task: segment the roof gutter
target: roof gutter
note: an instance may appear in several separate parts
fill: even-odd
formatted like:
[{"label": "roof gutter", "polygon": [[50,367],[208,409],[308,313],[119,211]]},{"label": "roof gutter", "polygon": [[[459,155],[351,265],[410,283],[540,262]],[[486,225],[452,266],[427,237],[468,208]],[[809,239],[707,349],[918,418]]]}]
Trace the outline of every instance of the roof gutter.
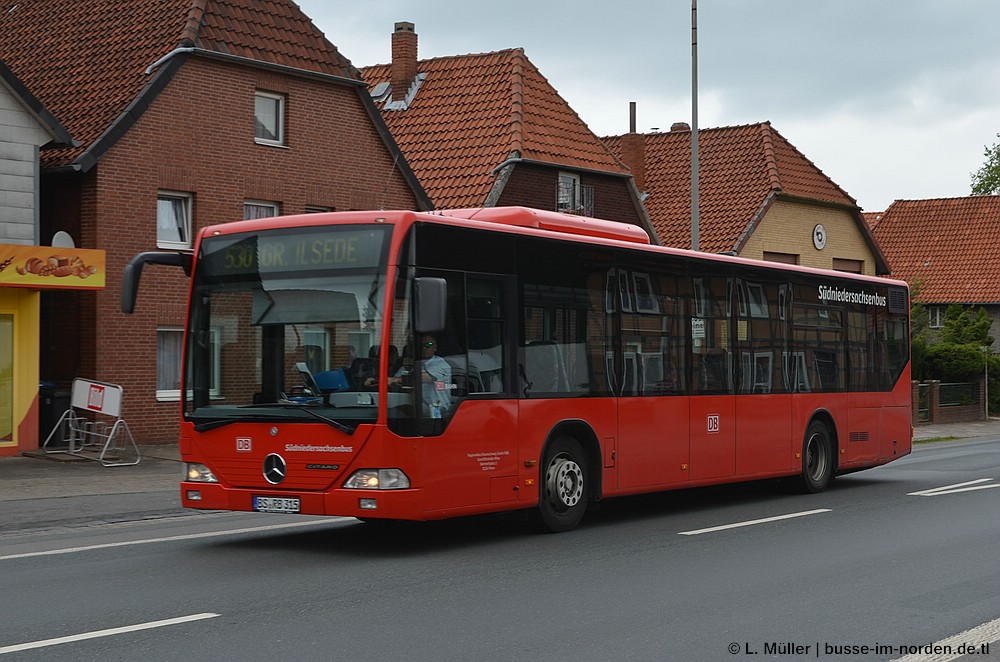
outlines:
[{"label": "roof gutter", "polygon": [[367,90],[367,83],[362,80],[318,72],[282,64],[268,62],[196,47],[178,47],[160,58],[146,68],[144,73],[148,75],[178,55],[190,54],[255,68],[268,70],[291,74],[301,77],[356,86],[364,86]]}]

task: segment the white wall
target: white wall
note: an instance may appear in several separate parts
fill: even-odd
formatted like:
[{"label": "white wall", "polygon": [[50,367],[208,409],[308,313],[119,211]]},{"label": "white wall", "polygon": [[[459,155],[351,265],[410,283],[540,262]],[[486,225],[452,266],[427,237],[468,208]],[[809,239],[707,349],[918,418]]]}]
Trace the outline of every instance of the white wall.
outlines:
[{"label": "white wall", "polygon": [[5,86],[0,85],[0,243],[13,244],[38,244],[38,234],[39,146],[49,142],[52,138],[44,128],[25,108],[18,98],[12,95]]}]

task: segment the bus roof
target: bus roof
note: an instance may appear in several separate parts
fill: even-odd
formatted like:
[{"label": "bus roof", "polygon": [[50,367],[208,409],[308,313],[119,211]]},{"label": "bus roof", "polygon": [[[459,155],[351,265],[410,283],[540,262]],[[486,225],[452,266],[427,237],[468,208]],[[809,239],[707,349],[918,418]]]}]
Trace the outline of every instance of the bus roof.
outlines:
[{"label": "bus roof", "polygon": [[574,236],[583,241],[596,242],[603,240],[618,241],[658,253],[667,253],[695,259],[735,263],[743,265],[818,275],[828,275],[834,273],[841,278],[883,282],[908,287],[905,282],[887,277],[836,271],[807,266],[770,262],[727,254],[705,253],[682,248],[654,245],[644,230],[638,226],[626,223],[545,210],[517,206],[503,207],[469,208],[420,212],[409,210],[374,210],[302,214],[231,222],[207,227],[201,231],[201,236],[217,235],[277,228],[322,225],[331,221],[331,216],[342,222],[369,222],[373,219],[391,223],[410,221],[468,221],[493,224],[530,231],[538,230],[563,234],[568,239]]}]

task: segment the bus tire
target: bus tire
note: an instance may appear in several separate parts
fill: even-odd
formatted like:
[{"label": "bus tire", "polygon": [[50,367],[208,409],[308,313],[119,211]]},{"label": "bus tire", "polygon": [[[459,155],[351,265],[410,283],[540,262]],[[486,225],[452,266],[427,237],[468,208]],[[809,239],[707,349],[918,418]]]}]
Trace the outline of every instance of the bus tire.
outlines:
[{"label": "bus tire", "polygon": [[548,532],[563,532],[571,530],[577,526],[583,517],[588,505],[590,485],[587,476],[587,462],[586,457],[579,443],[571,437],[563,436],[556,439],[548,448],[546,452],[541,479],[540,497],[535,519],[539,528]]},{"label": "bus tire", "polygon": [[836,460],[831,433],[827,425],[820,421],[813,421],[807,429],[803,445],[802,460],[802,471],[800,477],[800,486],[805,493],[818,493],[826,490],[834,477]]}]

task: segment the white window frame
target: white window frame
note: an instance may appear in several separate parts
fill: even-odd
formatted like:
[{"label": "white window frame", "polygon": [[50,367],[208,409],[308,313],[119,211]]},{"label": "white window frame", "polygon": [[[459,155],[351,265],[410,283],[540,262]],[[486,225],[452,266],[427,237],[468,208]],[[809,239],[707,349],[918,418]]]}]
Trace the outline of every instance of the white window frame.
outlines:
[{"label": "white window frame", "polygon": [[773,352],[765,351],[763,352],[754,352],[753,357],[753,393],[771,393],[772,388],[773,366]]},{"label": "white window frame", "polygon": [[927,306],[928,316],[928,327],[934,329],[942,328],[946,315],[946,306]]},{"label": "white window frame", "polygon": [[746,283],[750,316],[754,318],[759,318],[766,319],[769,317],[768,310],[768,302],[762,285],[754,283]]},{"label": "white window frame", "polygon": [[[255,219],[273,217],[279,215],[279,206],[276,202],[257,200],[244,200],[244,220],[248,220]],[[251,208],[259,210],[267,209],[270,213],[261,215],[257,214],[249,214]]]},{"label": "white window frame", "polygon": [[322,351],[322,364],[318,366],[309,365],[309,368],[315,373],[331,369],[331,364],[329,334],[328,330],[324,328],[307,327],[302,330],[302,339],[303,347],[310,346],[316,346]]},{"label": "white window frame", "polygon": [[[156,399],[160,401],[176,401],[180,399],[180,382],[182,370],[183,342],[183,327],[173,327],[159,326],[156,330],[156,354],[155,371]],[[167,334],[176,335],[177,348],[178,352],[176,357],[171,357],[176,359],[176,375],[178,383],[177,388],[166,389],[160,388],[160,381],[163,358],[160,353],[161,334]]]},{"label": "white window frame", "polygon": [[[158,248],[173,249],[189,249],[193,248],[192,237],[193,196],[189,193],[162,190],[157,192],[156,235],[156,244]],[[179,239],[161,237],[161,227],[166,230],[169,219],[170,223],[169,228],[180,235]],[[179,208],[183,218],[176,219],[176,212]],[[167,220],[166,215],[169,208],[172,217]]]},{"label": "white window frame", "polygon": [[659,314],[660,310],[659,305],[653,290],[651,277],[648,273],[632,272],[632,281],[636,312],[651,314]]},{"label": "white window frame", "polygon": [[557,204],[557,211],[570,213],[577,211],[581,205],[581,185],[580,176],[574,173],[564,172],[558,172],[558,179]]},{"label": "white window frame", "polygon": [[[175,389],[159,389],[160,368],[159,337],[161,333],[177,333],[180,341],[179,354],[177,358],[178,381],[180,380],[183,355],[183,342],[184,328],[175,326],[158,326],[156,330],[157,337],[156,378],[156,400],[161,401],[179,401],[181,392],[179,387]],[[211,372],[209,396],[215,398],[222,398],[220,385],[221,371],[221,343],[222,331],[221,327],[213,327],[210,331],[210,343],[212,374]]]},{"label": "white window frame", "polygon": [[[286,95],[257,90],[254,97],[255,105],[254,113],[255,123],[254,130],[255,142],[262,145],[279,146],[285,146],[285,119]],[[265,118],[269,121],[262,120],[260,105],[265,104],[273,104],[274,118]],[[274,137],[262,134],[262,128]]]},{"label": "white window frame", "polygon": [[785,385],[788,392],[792,393],[811,392],[810,377],[807,367],[806,352],[782,352],[782,357]]}]

